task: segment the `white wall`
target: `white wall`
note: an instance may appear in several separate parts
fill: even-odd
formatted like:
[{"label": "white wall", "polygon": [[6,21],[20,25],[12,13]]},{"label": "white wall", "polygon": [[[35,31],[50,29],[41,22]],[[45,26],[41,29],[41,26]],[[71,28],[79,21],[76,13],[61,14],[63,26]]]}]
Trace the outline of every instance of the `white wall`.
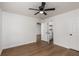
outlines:
[{"label": "white wall", "polygon": [[31,43],[36,41],[37,27],[37,22],[39,22],[39,20],[38,19],[26,16],[19,15],[11,13],[5,12],[3,12],[3,17],[2,15],[3,23],[3,35],[2,33],[3,37],[3,42],[2,40],[3,46],[2,44],[3,48],[3,49],[12,47],[24,44]]},{"label": "white wall", "polygon": [[38,35],[41,34],[41,24],[37,24],[37,31]]},{"label": "white wall", "polygon": [[[73,11],[62,14],[49,18],[44,21],[47,22],[48,22],[48,20],[52,20],[53,24],[52,22],[53,26],[54,38],[54,43],[61,46],[68,48],[73,48],[71,49],[79,50],[79,45],[78,47],[79,43],[79,9],[75,10],[73,10]],[[72,34],[72,36],[71,36],[68,34]],[[50,22],[51,21],[49,21],[49,22]],[[45,35],[46,35],[46,34],[45,33]],[[45,40],[45,39],[44,38],[44,40]]]},{"label": "white wall", "polygon": [[2,47],[2,12],[0,8],[0,53],[1,55]]}]

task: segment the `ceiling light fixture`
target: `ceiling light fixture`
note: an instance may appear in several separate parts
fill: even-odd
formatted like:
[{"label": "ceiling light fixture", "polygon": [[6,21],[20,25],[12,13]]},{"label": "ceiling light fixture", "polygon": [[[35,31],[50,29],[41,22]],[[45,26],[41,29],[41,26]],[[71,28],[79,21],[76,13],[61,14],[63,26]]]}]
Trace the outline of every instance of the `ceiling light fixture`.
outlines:
[{"label": "ceiling light fixture", "polygon": [[40,11],[40,14],[43,14],[43,11]]}]

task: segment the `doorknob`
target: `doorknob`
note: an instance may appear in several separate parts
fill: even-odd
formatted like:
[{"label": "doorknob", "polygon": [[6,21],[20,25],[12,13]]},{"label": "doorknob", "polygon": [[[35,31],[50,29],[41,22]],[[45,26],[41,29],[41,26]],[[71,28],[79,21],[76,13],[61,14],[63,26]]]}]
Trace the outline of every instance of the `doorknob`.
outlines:
[{"label": "doorknob", "polygon": [[68,34],[71,36],[72,36],[72,34]]}]

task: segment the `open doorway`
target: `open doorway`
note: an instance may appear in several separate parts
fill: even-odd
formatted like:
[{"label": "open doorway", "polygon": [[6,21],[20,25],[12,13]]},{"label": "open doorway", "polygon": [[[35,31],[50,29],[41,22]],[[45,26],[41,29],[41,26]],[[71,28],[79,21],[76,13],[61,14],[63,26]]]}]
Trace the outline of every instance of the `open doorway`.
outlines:
[{"label": "open doorway", "polygon": [[53,44],[53,26],[51,22],[47,23],[47,34],[49,42],[49,44]]},{"label": "open doorway", "polygon": [[42,41],[43,40],[49,43],[49,44],[53,44],[53,26],[52,22],[43,22],[41,25],[41,32],[42,36],[41,34]]},{"label": "open doorway", "polygon": [[36,40],[37,43],[41,42],[41,23],[37,23],[37,42]]}]

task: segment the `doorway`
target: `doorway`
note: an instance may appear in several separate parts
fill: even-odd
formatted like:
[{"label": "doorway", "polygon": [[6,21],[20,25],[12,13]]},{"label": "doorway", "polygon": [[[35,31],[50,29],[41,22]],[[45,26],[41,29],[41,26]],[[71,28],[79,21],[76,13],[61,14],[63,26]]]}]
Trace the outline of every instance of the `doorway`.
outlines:
[{"label": "doorway", "polygon": [[53,26],[52,22],[43,22],[41,25],[41,35],[42,33],[41,37],[42,35],[42,40],[43,40],[49,43],[50,45],[52,43],[53,45]]},{"label": "doorway", "polygon": [[40,43],[41,41],[41,23],[37,23],[37,34],[36,38],[37,36],[37,41],[35,42]]},{"label": "doorway", "polygon": [[47,25],[47,32],[48,42],[49,44],[53,44],[53,26],[51,22],[48,22]]}]

